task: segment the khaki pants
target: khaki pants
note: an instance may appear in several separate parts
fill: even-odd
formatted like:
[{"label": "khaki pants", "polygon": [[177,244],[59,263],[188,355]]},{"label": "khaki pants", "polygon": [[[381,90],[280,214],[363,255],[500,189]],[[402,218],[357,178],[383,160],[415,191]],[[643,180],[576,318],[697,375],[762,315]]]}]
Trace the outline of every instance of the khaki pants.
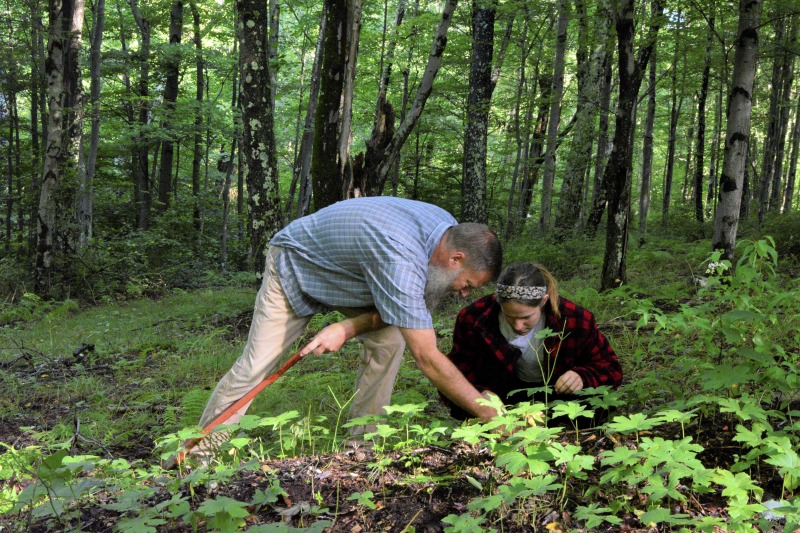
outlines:
[{"label": "khaki pants", "polygon": [[[243,396],[274,370],[293,343],[302,335],[310,317],[296,317],[284,293],[275,270],[275,259],[282,249],[272,246],[267,255],[264,279],[256,299],[252,323],[243,353],[219,382],[207,404],[199,422],[199,426],[205,426],[229,406]],[[383,407],[390,404],[392,391],[405,346],[404,340],[398,328],[391,326],[359,336],[362,345],[360,366],[356,384],[357,390],[349,415],[352,418],[381,413]],[[208,446],[218,445],[225,436],[221,435],[217,438],[210,437],[206,447],[199,445],[195,450],[201,455]],[[237,411],[226,423],[236,423],[245,413],[250,404]],[[347,316],[354,316],[365,310],[349,309],[340,309]],[[364,428],[351,428],[351,435],[363,434]]]}]

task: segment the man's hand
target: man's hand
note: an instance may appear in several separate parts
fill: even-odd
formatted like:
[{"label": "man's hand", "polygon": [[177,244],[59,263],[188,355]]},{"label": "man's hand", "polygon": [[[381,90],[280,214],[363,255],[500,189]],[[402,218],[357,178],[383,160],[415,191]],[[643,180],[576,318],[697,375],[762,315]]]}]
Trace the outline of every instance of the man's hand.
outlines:
[{"label": "man's hand", "polygon": [[307,344],[299,352],[301,357],[312,353],[319,355],[325,353],[338,351],[344,344],[348,340],[361,334],[378,329],[385,326],[377,312],[370,311],[347,319],[340,322],[329,325],[324,328]]},{"label": "man's hand", "polygon": [[339,350],[348,339],[348,329],[344,321],[332,324],[324,328],[307,344],[299,351],[301,356],[305,356],[311,353],[319,355],[329,352],[334,352]]},{"label": "man's hand", "polygon": [[569,370],[562,375],[557,381],[554,387],[555,392],[559,394],[570,394],[581,390],[584,385],[582,379],[579,374],[571,370]]}]

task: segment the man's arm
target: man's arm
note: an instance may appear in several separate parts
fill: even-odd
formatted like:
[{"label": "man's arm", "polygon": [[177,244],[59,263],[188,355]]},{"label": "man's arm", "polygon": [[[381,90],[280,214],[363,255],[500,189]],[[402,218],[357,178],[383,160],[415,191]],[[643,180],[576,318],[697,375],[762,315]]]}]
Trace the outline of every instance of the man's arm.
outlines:
[{"label": "man's arm", "polygon": [[328,352],[334,352],[339,350],[346,341],[358,335],[387,326],[381,319],[377,311],[372,311],[329,325],[324,328],[307,344],[298,352],[303,356],[313,353],[319,355]]},{"label": "man's arm", "polygon": [[478,404],[476,400],[483,397],[479,391],[472,386],[457,368],[437,347],[434,329],[415,329],[399,328],[419,367],[425,375],[443,394],[460,407],[470,413],[485,420],[489,420],[497,414],[494,408]]}]

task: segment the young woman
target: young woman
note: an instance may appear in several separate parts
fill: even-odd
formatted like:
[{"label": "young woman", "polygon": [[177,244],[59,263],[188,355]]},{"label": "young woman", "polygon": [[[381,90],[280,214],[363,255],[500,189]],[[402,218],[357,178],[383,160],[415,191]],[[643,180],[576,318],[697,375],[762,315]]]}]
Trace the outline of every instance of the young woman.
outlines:
[{"label": "young woman", "polygon": [[[622,382],[622,370],[616,355],[599,329],[591,312],[558,295],[557,282],[543,266],[532,263],[517,263],[505,268],[498,279],[496,293],[479,299],[459,313],[454,329],[453,347],[448,356],[470,383],[480,391],[489,391],[499,396],[505,404],[513,404],[531,399],[526,391],[510,394],[515,391],[547,386],[553,388],[547,400],[574,398],[573,394],[584,388],[608,385],[616,388]],[[448,401],[452,416],[458,419],[468,419],[468,413]],[[536,335],[546,329],[550,330],[550,336]],[[534,399],[541,400],[544,395],[536,395]]]}]

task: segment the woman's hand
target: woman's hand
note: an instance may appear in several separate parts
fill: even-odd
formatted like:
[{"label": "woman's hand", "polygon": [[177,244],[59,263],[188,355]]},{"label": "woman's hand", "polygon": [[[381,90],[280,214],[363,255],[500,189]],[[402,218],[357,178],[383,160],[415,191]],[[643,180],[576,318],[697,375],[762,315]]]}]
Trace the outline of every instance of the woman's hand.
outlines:
[{"label": "woman's hand", "polygon": [[554,387],[555,392],[559,394],[570,394],[581,390],[584,386],[582,379],[579,374],[571,370],[569,370],[562,375],[557,381]]}]

